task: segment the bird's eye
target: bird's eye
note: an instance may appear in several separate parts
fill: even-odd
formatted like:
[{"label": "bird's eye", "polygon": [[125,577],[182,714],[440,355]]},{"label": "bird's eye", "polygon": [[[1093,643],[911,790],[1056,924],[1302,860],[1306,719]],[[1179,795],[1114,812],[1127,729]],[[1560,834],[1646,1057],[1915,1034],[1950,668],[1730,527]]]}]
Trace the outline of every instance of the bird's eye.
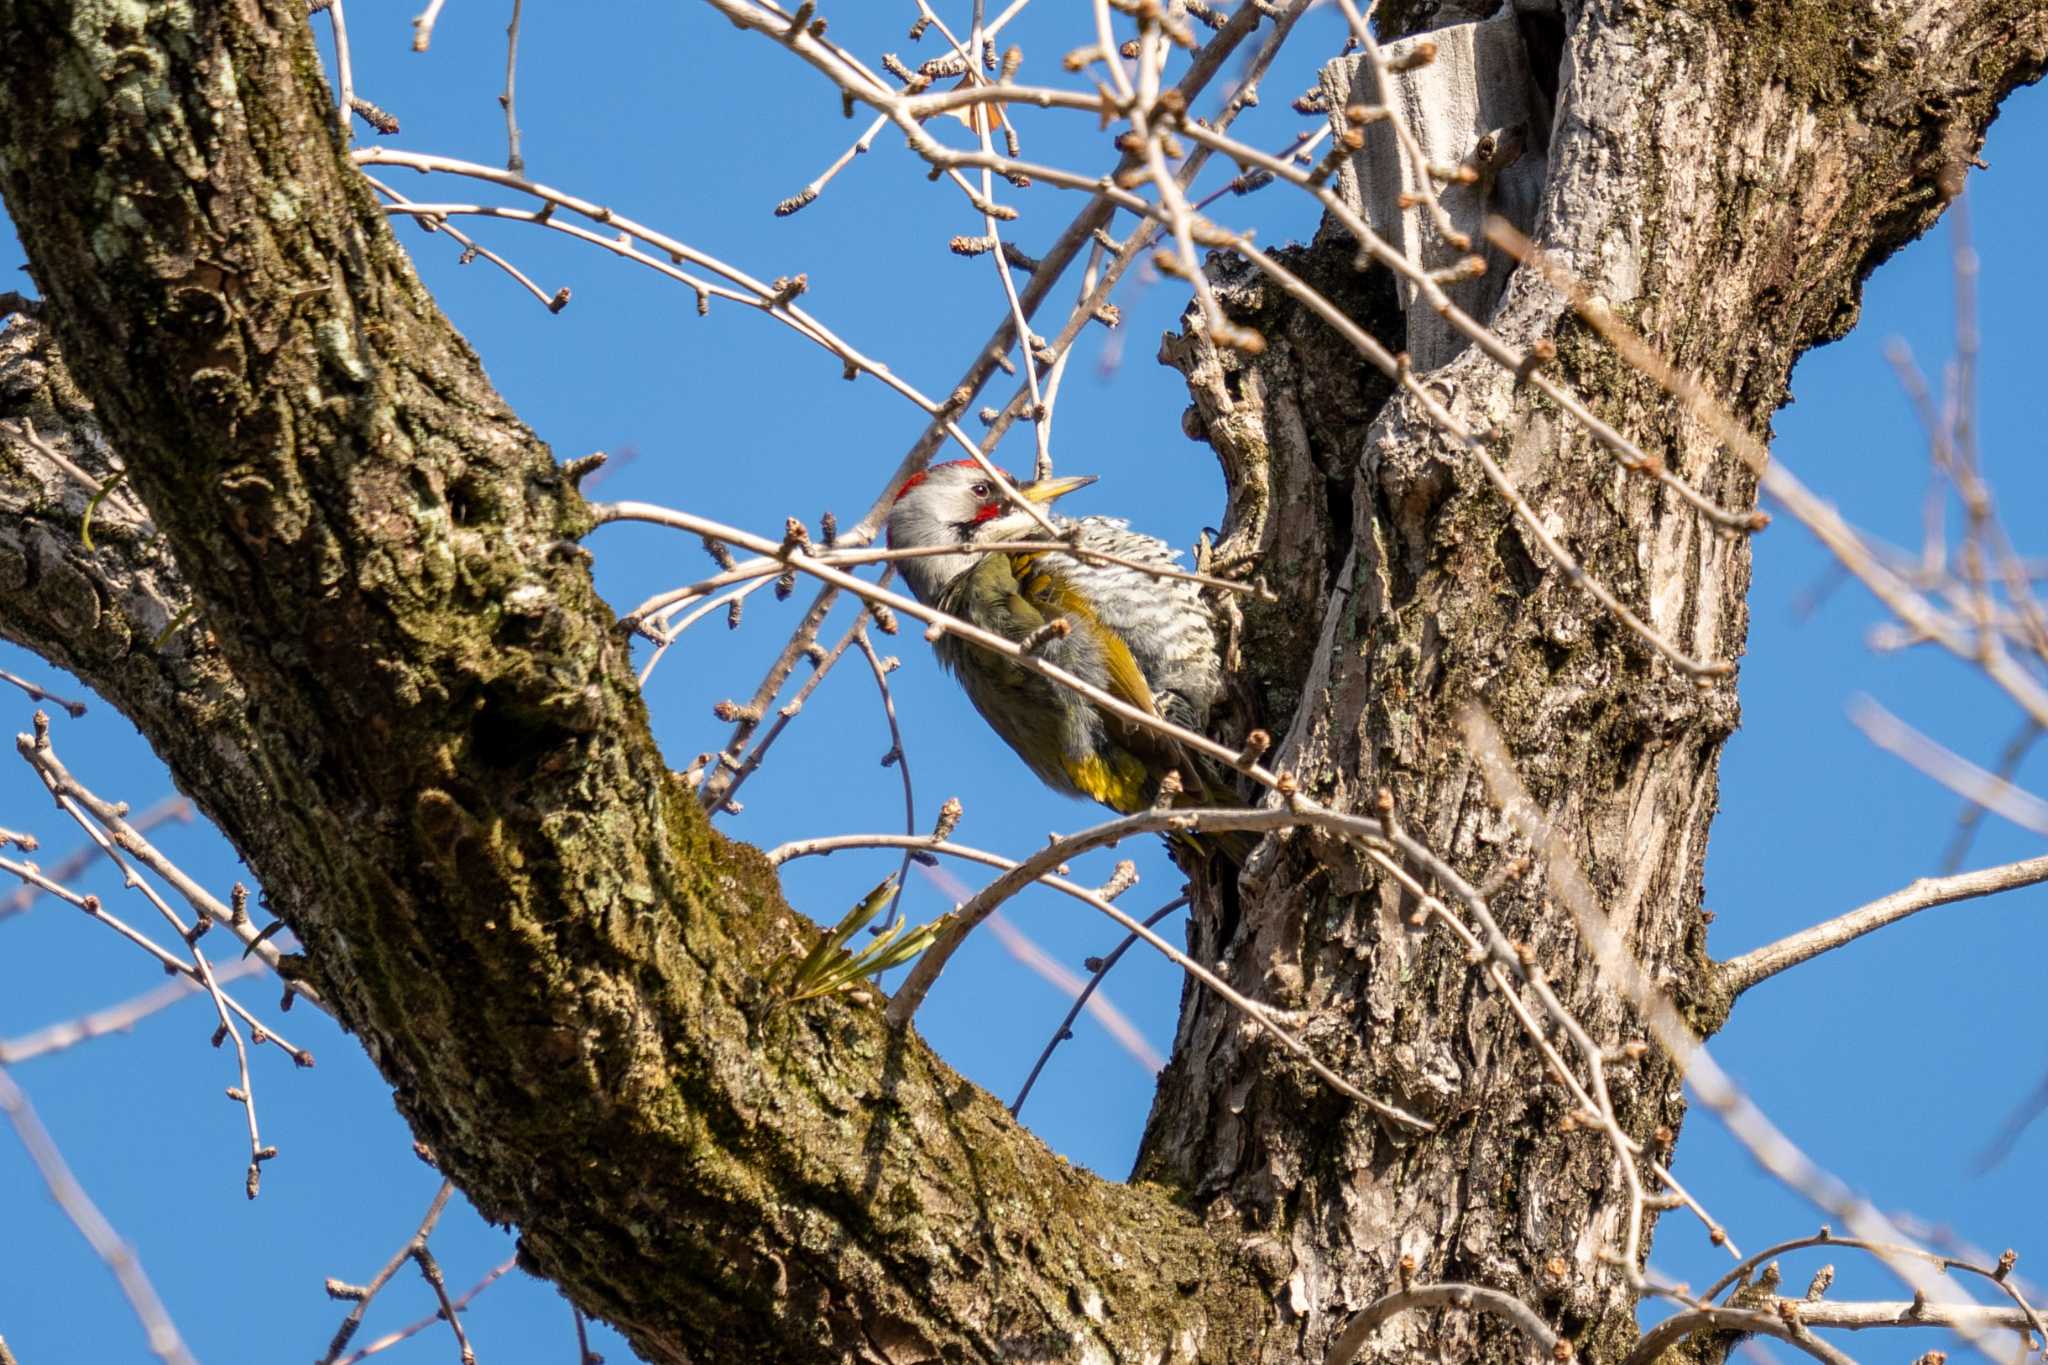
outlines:
[{"label": "bird's eye", "polygon": [[988,498],[992,492],[991,484],[985,482],[979,482],[971,486],[970,492],[977,498]]}]

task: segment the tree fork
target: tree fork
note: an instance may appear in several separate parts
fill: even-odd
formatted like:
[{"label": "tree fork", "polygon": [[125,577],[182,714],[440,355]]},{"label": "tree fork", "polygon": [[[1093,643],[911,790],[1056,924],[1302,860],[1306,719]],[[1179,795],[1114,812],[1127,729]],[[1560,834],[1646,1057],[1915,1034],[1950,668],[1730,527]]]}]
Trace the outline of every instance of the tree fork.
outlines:
[{"label": "tree fork", "polygon": [[[1351,1313],[1385,1293],[1412,1252],[1430,1281],[1470,1277],[1553,1314],[1588,1359],[1619,1360],[1636,1335],[1617,1271],[1583,1250],[1612,1242],[1617,1208],[1598,1148],[1558,1131],[1520,1035],[1452,954],[1401,924],[1401,898],[1346,852],[1298,835],[1228,924],[1205,898],[1197,947],[1263,1000],[1306,1010],[1324,1056],[1451,1121],[1443,1137],[1397,1145],[1191,996],[1139,1166],[1161,1184],[1110,1185],[1070,1170],[872,1007],[842,1000],[770,1014],[771,975],[811,938],[755,854],[712,833],[660,764],[615,625],[570,546],[589,524],[582,502],[428,299],[338,144],[301,9],[287,3],[147,7],[0,1],[0,181],[77,385],[19,319],[1,350],[0,415],[102,422],[149,511],[94,556],[75,542],[83,502],[31,456],[0,463],[0,625],[126,711],[246,857],[309,952],[305,966],[392,1083],[405,1116],[486,1216],[519,1223],[524,1261],[623,1330],[644,1358],[1317,1359]],[[1387,786],[1404,821],[1476,878],[1512,855],[1459,746],[1458,707],[1489,702],[1525,775],[1645,962],[1685,992],[1705,971],[1697,888],[1719,743],[1735,720],[1732,692],[1696,692],[1655,665],[1542,563],[1444,440],[1289,306],[1240,277],[1231,295],[1290,351],[1194,384],[1200,425],[1226,447],[1233,501],[1221,557],[1293,557],[1276,606],[1247,610],[1247,687],[1314,793],[1361,809]],[[1939,0],[1898,21],[1792,3],[1643,10],[1621,3],[1564,7],[1565,76],[1541,240],[1762,427],[1799,349],[1850,325],[1861,275],[1938,215],[2004,92],[2040,73],[2048,5]],[[1443,374],[1459,412],[1494,415],[1516,476],[1608,584],[1696,647],[1739,650],[1748,561],[1547,411],[1518,416],[1505,377],[1468,355]],[[1613,421],[1726,502],[1748,483],[1519,274],[1496,321],[1511,340],[1557,339],[1560,370]],[[1565,923],[1524,881],[1508,915],[1589,1029],[1619,1040],[1628,1021],[1593,984]],[[1652,1057],[1620,1108],[1638,1137],[1677,1114],[1674,1077]],[[1448,1359],[1489,1359],[1495,1340],[1453,1314],[1431,1342]],[[1331,289],[1350,258],[1326,233]],[[1652,90],[1705,92],[1667,108]]]}]

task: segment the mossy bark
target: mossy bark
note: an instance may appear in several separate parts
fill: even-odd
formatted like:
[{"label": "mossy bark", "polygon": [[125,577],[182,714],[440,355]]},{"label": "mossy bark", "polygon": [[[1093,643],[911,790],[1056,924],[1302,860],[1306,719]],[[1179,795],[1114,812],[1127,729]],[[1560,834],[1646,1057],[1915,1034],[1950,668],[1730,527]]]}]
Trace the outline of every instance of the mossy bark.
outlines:
[{"label": "mossy bark", "polygon": [[110,473],[91,421],[114,442],[149,513],[101,519],[95,554],[78,543],[82,492],[14,446],[0,477],[6,632],[69,667],[129,714],[242,852],[306,948],[304,968],[390,1080],[407,1120],[487,1217],[518,1224],[524,1262],[623,1330],[646,1359],[1154,1358],[1177,1349],[1243,1356],[1264,1324],[1232,1251],[1154,1188],[1108,1184],[1072,1170],[871,1006],[839,1000],[773,1012],[773,973],[810,935],[757,853],[715,835],[659,761],[616,622],[593,590],[578,539],[588,510],[426,296],[332,132],[302,6],[0,3],[0,189],[30,251],[56,342],[18,319],[10,331],[6,416],[29,415],[97,479]]},{"label": "mossy bark", "polygon": [[[1607,1360],[1633,1335],[1613,1276],[1588,1251],[1614,1235],[1615,1191],[1592,1139],[1562,1135],[1519,1042],[1454,954],[1398,928],[1382,888],[1341,850],[1300,838],[1277,875],[1197,917],[1199,947],[1263,997],[1311,1011],[1310,1038],[1359,1078],[1443,1118],[1443,1137],[1399,1146],[1191,996],[1136,1183],[1120,1187],[1071,1171],[923,1048],[856,1001],[771,1010],[773,968],[808,936],[757,855],[714,834],[659,762],[617,630],[576,548],[588,511],[428,299],[335,139],[300,4],[0,0],[0,184],[47,300],[52,337],[18,319],[0,345],[0,417],[27,414],[95,478],[117,447],[142,506],[102,503],[91,553],[76,539],[85,496],[32,452],[0,456],[0,630],[69,668],[133,718],[244,855],[306,948],[305,969],[389,1079],[409,1123],[487,1216],[518,1224],[526,1263],[622,1329],[647,1360],[1314,1360],[1346,1311],[1388,1284],[1397,1255],[1528,1293]],[[1481,875],[1503,850],[1448,722],[1463,699],[1488,701],[1643,957],[1686,989],[1702,960],[1696,895],[1718,744],[1735,719],[1732,693],[1681,685],[1543,566],[1442,440],[1277,298],[1233,292],[1293,343],[1291,371],[1210,356],[1200,429],[1239,424],[1231,553],[1264,558],[1283,605],[1246,620],[1246,691],[1320,795],[1355,806],[1384,784],[1447,854]],[[1932,218],[2004,91],[2040,68],[2044,6],[1955,2],[1862,43],[1857,13],[1807,15],[1769,32],[1749,10],[1608,5],[1568,10],[1570,110],[1552,150],[1553,242],[1610,290],[1617,304],[1763,422],[1800,347],[1847,324],[1861,273]],[[1512,466],[1594,569],[1696,649],[1739,649],[1746,562],[1546,413],[1516,415],[1500,378],[1471,363],[1446,376],[1458,404],[1512,431]],[[1516,336],[1559,335],[1566,368],[1650,447],[1730,501],[1748,482],[1522,287],[1502,320]],[[1528,896],[1512,913],[1587,1020],[1614,1038],[1627,1022],[1591,985],[1564,925]],[[1623,1097],[1638,1132],[1677,1115],[1671,1076],[1652,1061]],[[1369,316],[1388,302],[1332,255],[1320,275]],[[1690,113],[1645,96],[1660,83],[1710,92]],[[1439,1340],[1448,1359],[1484,1351],[1455,1321]]]}]

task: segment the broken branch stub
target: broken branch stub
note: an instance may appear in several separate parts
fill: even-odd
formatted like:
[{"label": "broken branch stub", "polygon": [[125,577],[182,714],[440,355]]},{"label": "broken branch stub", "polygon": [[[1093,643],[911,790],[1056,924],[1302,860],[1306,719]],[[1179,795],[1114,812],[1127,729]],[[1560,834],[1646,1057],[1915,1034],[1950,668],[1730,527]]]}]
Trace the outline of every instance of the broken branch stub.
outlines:
[{"label": "broken branch stub", "polygon": [[[1393,121],[1380,117],[1365,124],[1363,145],[1338,167],[1336,190],[1380,236],[1422,271],[1435,272],[1452,302],[1473,317],[1488,323],[1514,262],[1486,241],[1482,228],[1488,213],[1498,214],[1532,235],[1544,187],[1549,120],[1542,95],[1531,78],[1528,53],[1512,7],[1494,19],[1451,26],[1382,46],[1392,89],[1383,92],[1367,53],[1338,58],[1322,67],[1319,83],[1339,134],[1349,126],[1346,109],[1390,107],[1414,134],[1422,154],[1420,161],[1399,142]],[[1450,361],[1469,343],[1425,303],[1418,307],[1419,285],[1402,279],[1397,293],[1407,314],[1406,347],[1415,371],[1433,370]],[[1447,238],[1422,196],[1432,190],[1455,231],[1469,240],[1464,247]],[[1469,274],[1456,268],[1473,254],[1486,260],[1484,274]],[[1435,58],[1408,69],[1422,43],[1434,44]]]}]

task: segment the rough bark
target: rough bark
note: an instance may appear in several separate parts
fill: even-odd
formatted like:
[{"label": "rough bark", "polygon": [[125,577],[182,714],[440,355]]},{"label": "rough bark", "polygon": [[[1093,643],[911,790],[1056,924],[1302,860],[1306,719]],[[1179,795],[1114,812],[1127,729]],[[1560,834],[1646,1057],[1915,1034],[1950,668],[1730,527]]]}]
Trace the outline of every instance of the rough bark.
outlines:
[{"label": "rough bark", "polygon": [[[1618,1193],[1597,1140],[1560,1133],[1525,1046],[1448,946],[1401,927],[1396,899],[1344,851],[1301,836],[1241,892],[1204,899],[1195,946],[1260,996],[1308,1012],[1310,1039],[1363,1084],[1430,1111],[1443,1133],[1397,1143],[1191,994],[1133,1185],[1075,1174],[871,1006],[842,999],[771,1012],[774,967],[808,937],[756,855],[713,834],[659,763],[617,631],[575,547],[587,510],[426,297],[336,143],[298,4],[0,0],[0,189],[27,245],[74,388],[48,339],[17,321],[0,349],[0,419],[28,412],[95,478],[112,468],[85,415],[104,425],[149,513],[102,503],[91,553],[76,538],[83,498],[31,450],[0,444],[0,630],[69,668],[134,719],[248,860],[308,951],[302,964],[391,1081],[405,1116],[487,1216],[519,1224],[526,1263],[622,1329],[646,1359],[1316,1359],[1346,1314],[1388,1285],[1396,1258],[1524,1294],[1603,1361],[1634,1335],[1628,1303],[1594,1249],[1613,1242]],[[1477,876],[1513,847],[1458,751],[1457,708],[1486,703],[1642,958],[1684,993],[1700,982],[1699,864],[1734,693],[1677,681],[1543,564],[1440,436],[1276,294],[1233,276],[1233,301],[1279,342],[1256,364],[1176,344],[1234,491],[1224,559],[1257,559],[1284,600],[1245,620],[1245,692],[1316,795],[1356,808],[1390,787],[1406,822]],[[1935,216],[2005,90],[2040,71],[2048,5],[1949,1],[1886,9],[1787,3],[1566,6],[1563,102],[1549,156],[1546,239],[1653,337],[1764,423],[1800,348],[1849,325],[1861,275]],[[1594,570],[1694,650],[1739,650],[1747,560],[1467,355],[1440,375],[1458,411],[1492,421],[1526,490]],[[1500,319],[1511,338],[1557,337],[1566,373],[1649,448],[1731,503],[1749,496],[1746,479],[1519,280]],[[1520,893],[1509,914],[1589,1025],[1620,1039],[1628,1023],[1593,987],[1561,916]],[[1303,267],[1384,330],[1397,326],[1392,292],[1330,237]],[[1673,1077],[1652,1060],[1622,1096],[1638,1135],[1678,1115]],[[1453,1316],[1434,1340],[1447,1359],[1500,1358],[1499,1346]]]},{"label": "rough bark", "polygon": [[[1211,346],[1191,327],[1164,347],[1196,399],[1184,425],[1215,444],[1233,484],[1220,561],[1261,565],[1289,590],[1279,606],[1247,608],[1245,665],[1268,727],[1289,737],[1275,756],[1316,799],[1364,813],[1385,788],[1404,823],[1476,882],[1524,851],[1463,750],[1459,714],[1476,703],[1497,721],[1524,777],[1646,969],[1711,1033],[1727,1011],[1708,981],[1700,883],[1721,745],[1739,718],[1733,679],[1698,688],[1659,660],[1548,562],[1479,473],[1410,401],[1361,406],[1360,357],[1332,330],[1241,262],[1215,261],[1234,313],[1275,342],[1256,360]],[[1211,887],[1191,919],[1196,956],[1231,964],[1234,986],[1309,1017],[1308,1035],[1370,1084],[1439,1123],[1441,1136],[1418,1143],[1342,1110],[1248,1039],[1213,999],[1190,990],[1137,1168],[1261,1241],[1305,1359],[1391,1283],[1405,1253],[1426,1280],[1469,1281],[1509,1291],[1551,1317],[1591,1359],[1611,1359],[1634,1335],[1634,1300],[1610,1262],[1629,1201],[1600,1134],[1572,1126],[1534,1048],[1442,931],[1409,928],[1403,891],[1343,847],[1303,835],[1235,894]],[[1764,433],[1800,352],[1849,328],[1867,271],[1934,220],[1958,184],[2002,92],[2040,73],[2048,15],[2040,5],[1821,6],[1567,4],[1557,109],[1539,237],[1547,250]],[[1675,644],[1702,659],[1741,653],[1749,551],[1609,454],[1471,350],[1429,376],[1454,413],[1481,430],[1553,534]],[[1566,316],[1555,292],[1519,272],[1492,321],[1511,344],[1554,339],[1562,375],[1618,427],[1726,507],[1748,507],[1754,479]],[[1544,901],[1541,868],[1506,886],[1495,905],[1593,1036],[1612,1046],[1638,1035],[1612,995],[1599,987],[1568,913]],[[1375,1339],[1389,1359],[1425,1345],[1442,1359],[1510,1359],[1524,1350],[1502,1324],[1469,1314],[1407,1315]],[[1681,1122],[1679,1080],[1658,1054],[1610,1074],[1624,1127],[1640,1141]],[[1289,264],[1321,286],[1350,271],[1356,245],[1326,222],[1323,237]],[[1361,300],[1354,315],[1399,350],[1404,321],[1385,297]]]}]

